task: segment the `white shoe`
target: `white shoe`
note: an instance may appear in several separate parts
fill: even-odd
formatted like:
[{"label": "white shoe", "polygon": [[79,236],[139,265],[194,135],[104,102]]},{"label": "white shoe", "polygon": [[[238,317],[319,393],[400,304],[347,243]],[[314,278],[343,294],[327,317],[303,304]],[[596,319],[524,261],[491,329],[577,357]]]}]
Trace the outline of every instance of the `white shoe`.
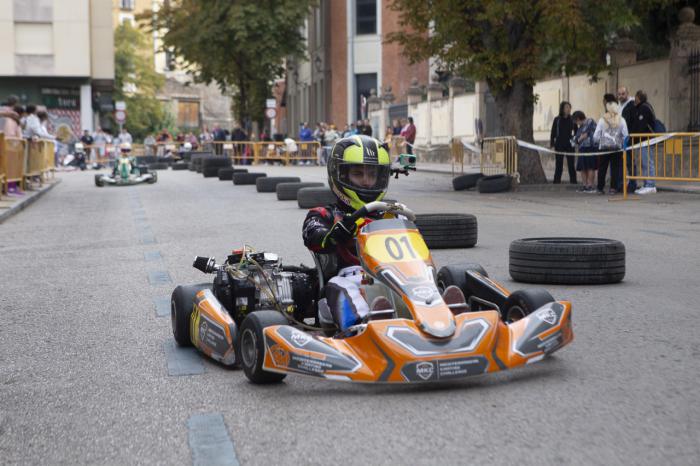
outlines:
[{"label": "white shoe", "polygon": [[648,194],[657,193],[657,191],[655,187],[644,187],[635,191],[636,194],[643,195]]}]

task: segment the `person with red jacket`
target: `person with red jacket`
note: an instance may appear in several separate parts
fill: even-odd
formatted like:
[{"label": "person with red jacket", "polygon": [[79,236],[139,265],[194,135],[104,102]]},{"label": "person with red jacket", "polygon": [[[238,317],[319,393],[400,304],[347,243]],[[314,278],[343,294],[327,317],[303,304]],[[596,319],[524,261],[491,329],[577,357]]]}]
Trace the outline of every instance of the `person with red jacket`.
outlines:
[{"label": "person with red jacket", "polygon": [[413,121],[413,117],[408,117],[408,121],[407,125],[405,125],[401,131],[400,135],[405,138],[406,144],[406,152],[409,154],[413,154],[413,146],[415,141],[416,135],[416,128]]}]

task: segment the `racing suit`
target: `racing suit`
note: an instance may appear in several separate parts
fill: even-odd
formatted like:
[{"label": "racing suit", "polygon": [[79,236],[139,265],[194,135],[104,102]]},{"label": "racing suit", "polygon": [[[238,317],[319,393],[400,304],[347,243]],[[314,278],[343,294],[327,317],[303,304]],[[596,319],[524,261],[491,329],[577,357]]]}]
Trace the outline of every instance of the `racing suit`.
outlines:
[{"label": "racing suit", "polygon": [[[360,292],[360,286],[362,278],[362,271],[356,249],[354,233],[359,230],[359,226],[336,239],[332,237],[331,231],[336,223],[340,222],[349,214],[337,205],[331,205],[324,207],[313,208],[309,211],[303,225],[303,238],[305,246],[316,254],[334,254],[337,260],[338,268],[336,275],[327,282],[325,289],[325,298],[319,301],[319,318],[322,323],[331,324],[335,323],[342,331],[357,323],[370,312],[368,304]],[[358,222],[361,225],[383,217],[382,213],[373,213]]]}]

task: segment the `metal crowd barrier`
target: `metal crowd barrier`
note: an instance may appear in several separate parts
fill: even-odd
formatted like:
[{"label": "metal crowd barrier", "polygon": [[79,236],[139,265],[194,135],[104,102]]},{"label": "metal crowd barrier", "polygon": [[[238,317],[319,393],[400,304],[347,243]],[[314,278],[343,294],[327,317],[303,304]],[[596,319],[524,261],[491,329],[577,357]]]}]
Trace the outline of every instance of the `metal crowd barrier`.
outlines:
[{"label": "metal crowd barrier", "polygon": [[0,171],[4,176],[3,192],[7,192],[7,183],[19,183],[24,191],[25,188],[26,153],[27,141],[21,138],[6,137],[0,132]]},{"label": "metal crowd barrier", "polygon": [[700,182],[700,133],[654,133],[650,134],[630,134],[630,147],[625,150],[623,158],[623,196],[626,200],[628,194],[627,189],[628,181],[635,180],[642,182],[646,180],[678,182]]},{"label": "metal crowd barrier", "polygon": [[515,175],[517,173],[518,165],[517,139],[513,136],[507,136],[503,137],[494,137],[484,138],[482,148],[480,159],[480,169],[483,174],[487,176],[501,174]]}]

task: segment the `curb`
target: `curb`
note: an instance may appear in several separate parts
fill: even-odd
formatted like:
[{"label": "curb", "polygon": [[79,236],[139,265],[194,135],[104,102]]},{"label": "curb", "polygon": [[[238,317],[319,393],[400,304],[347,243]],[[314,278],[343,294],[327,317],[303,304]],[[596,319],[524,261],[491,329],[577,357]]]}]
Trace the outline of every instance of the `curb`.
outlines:
[{"label": "curb", "polygon": [[53,189],[56,185],[60,184],[61,180],[60,178],[55,178],[53,182],[49,184],[42,189],[33,193],[8,209],[8,210],[0,214],[0,224],[23,210],[32,204],[46,193]]}]

